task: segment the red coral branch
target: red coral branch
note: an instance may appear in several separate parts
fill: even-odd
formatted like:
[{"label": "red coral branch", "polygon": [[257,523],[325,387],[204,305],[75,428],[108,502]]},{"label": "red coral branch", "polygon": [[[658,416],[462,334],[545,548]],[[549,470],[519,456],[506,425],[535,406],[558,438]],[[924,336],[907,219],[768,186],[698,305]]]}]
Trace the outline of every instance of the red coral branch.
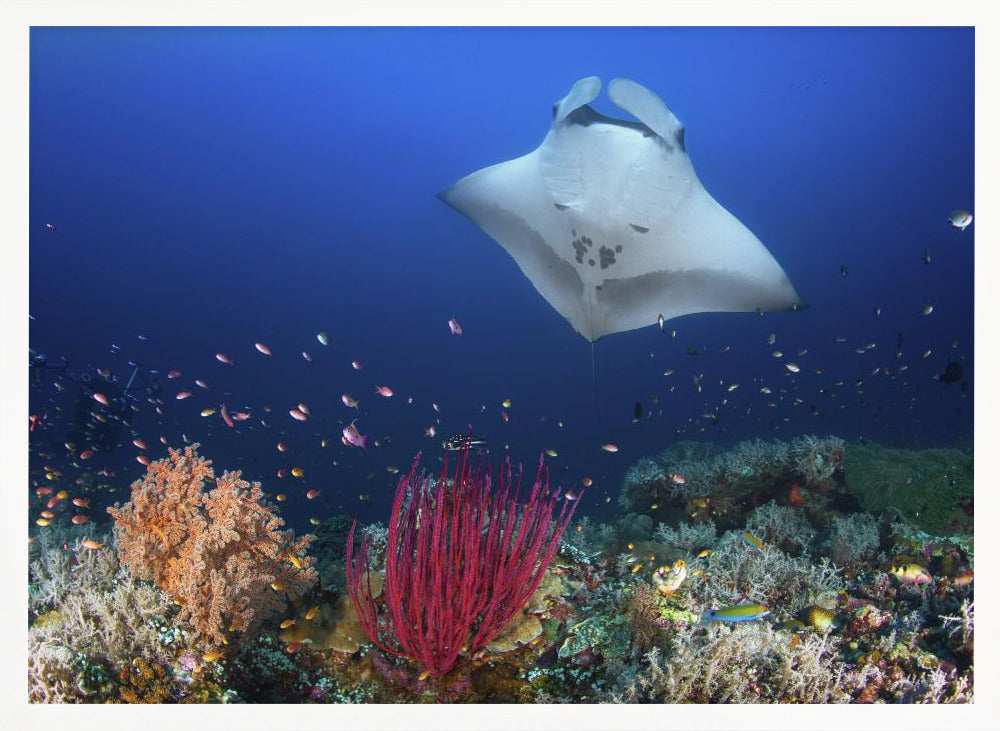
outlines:
[{"label": "red coral branch", "polygon": [[458,456],[454,477],[449,481],[447,459],[437,481],[424,474],[416,478],[419,454],[409,473],[398,483],[389,525],[385,583],[382,598],[376,601],[370,587],[369,544],[364,537],[355,553],[353,524],[346,544],[348,589],[359,619],[372,641],[384,651],[416,660],[432,675],[442,675],[454,667],[461,653],[473,654],[501,633],[537,589],[577,505],[566,500],[555,517],[558,494],[550,491],[548,471],[541,460],[526,503],[519,504],[522,474],[519,468],[515,484],[508,459],[504,461],[494,490],[489,469],[479,463],[474,472],[467,451]]}]

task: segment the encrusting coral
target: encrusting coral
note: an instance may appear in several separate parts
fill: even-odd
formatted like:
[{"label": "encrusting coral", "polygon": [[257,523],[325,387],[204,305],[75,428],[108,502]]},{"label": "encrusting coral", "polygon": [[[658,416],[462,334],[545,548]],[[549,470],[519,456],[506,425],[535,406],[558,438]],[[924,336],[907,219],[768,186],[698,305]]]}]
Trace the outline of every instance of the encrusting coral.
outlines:
[{"label": "encrusting coral", "polygon": [[259,482],[251,484],[240,478],[241,472],[225,472],[215,480],[215,488],[206,493],[204,486],[215,477],[210,462],[198,456],[196,443],[183,451],[171,449],[167,458],[149,464],[145,477],[133,483],[130,502],[107,509],[116,521],[121,561],[139,578],[151,579],[182,607],[177,621],[188,623],[210,642],[227,643],[228,633],[249,631],[305,593],[317,581],[312,559],[304,554],[312,535],[296,539],[292,530],[280,531],[283,521],[276,513],[276,508],[263,499]]}]

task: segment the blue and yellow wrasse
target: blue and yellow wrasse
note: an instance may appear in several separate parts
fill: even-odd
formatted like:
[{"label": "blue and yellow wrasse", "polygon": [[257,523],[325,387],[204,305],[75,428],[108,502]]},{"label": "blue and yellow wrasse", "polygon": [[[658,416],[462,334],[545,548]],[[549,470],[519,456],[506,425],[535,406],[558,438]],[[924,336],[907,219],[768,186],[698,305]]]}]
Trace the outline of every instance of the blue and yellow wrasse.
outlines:
[{"label": "blue and yellow wrasse", "polygon": [[757,620],[769,615],[771,610],[760,604],[742,604],[703,612],[701,618],[701,622],[710,622],[717,621],[734,623]]},{"label": "blue and yellow wrasse", "polygon": [[765,553],[763,544],[758,538],[748,531],[745,531],[742,536],[744,541],[762,553]]}]

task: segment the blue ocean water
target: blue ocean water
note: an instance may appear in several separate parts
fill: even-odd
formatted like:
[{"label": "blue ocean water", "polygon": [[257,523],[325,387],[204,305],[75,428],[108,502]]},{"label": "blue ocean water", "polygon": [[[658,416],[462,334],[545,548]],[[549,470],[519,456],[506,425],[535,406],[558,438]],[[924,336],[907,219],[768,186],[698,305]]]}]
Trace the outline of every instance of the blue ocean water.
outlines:
[{"label": "blue ocean water", "polygon": [[[306,517],[346,513],[367,520],[384,519],[396,479],[388,467],[407,468],[418,449],[436,466],[442,437],[471,429],[531,468],[544,448],[556,482],[596,481],[582,513],[611,508],[627,466],[679,439],[732,441],[816,433],[916,447],[948,446],[972,434],[974,224],[962,232],[947,223],[952,210],[973,208],[974,35],[972,29],[348,29],[223,29],[35,28],[31,35],[30,346],[79,376],[107,367],[121,382],[134,360],[162,387],[163,417],[144,399],[130,422],[155,458],[187,436],[220,468],[240,468],[270,491],[291,494],[282,511],[299,528]],[[552,104],[587,75],[631,78],[659,94],[686,126],[686,148],[706,189],[762,239],[811,308],[795,313],[691,315],[645,329],[604,337],[595,345],[596,399],[589,344],[540,296],[501,247],[434,195],[474,170],[531,152],[549,130]],[[34,446],[62,448],[81,400],[78,386],[58,393],[47,380],[31,391],[31,410],[51,423]],[[124,428],[120,447],[94,458],[117,473],[118,500],[142,471]],[[340,445],[340,429],[356,416],[359,429],[381,443],[367,453]],[[199,411],[221,404],[253,415],[233,429]],[[964,368],[958,383],[937,381],[950,361]],[[611,117],[623,115],[602,95],[592,106]],[[307,403],[311,419],[296,423],[286,412]],[[274,477],[294,465],[305,468],[304,479]],[[358,412],[342,406],[344,392],[361,400]],[[465,328],[460,338],[447,330],[452,316]],[[782,364],[791,357],[802,367],[793,377]],[[499,411],[504,398],[513,400],[506,424]],[[376,385],[391,385],[393,398],[375,395]],[[320,501],[304,500],[308,488],[323,490]],[[253,349],[256,341],[273,349],[270,359]],[[643,418],[633,424],[635,402],[643,404]]]}]

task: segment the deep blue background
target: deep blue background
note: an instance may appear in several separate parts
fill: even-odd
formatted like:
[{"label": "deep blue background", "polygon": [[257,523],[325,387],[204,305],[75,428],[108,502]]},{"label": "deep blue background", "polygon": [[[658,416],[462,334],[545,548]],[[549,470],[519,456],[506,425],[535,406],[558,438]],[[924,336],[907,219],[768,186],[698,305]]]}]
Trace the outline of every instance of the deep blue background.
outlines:
[{"label": "deep blue background", "polygon": [[[422,437],[441,406],[439,436],[472,428],[530,465],[544,447],[558,450],[556,478],[567,483],[589,473],[597,482],[588,509],[617,492],[626,466],[682,437],[721,441],[815,433],[918,446],[946,445],[972,435],[973,227],[961,233],[947,224],[952,209],[973,207],[974,35],[972,29],[42,29],[31,35],[31,346],[55,359],[65,355],[80,374],[103,366],[122,374],[126,358],[185,375],[166,383],[166,418],[160,421],[147,405],[133,423],[156,456],[164,452],[157,435],[198,440],[219,468],[242,467],[270,491],[291,494],[285,510],[298,517],[344,510],[368,519],[383,517],[395,481],[385,467],[405,467],[421,447],[434,465],[440,442]],[[589,345],[540,297],[499,245],[435,198],[436,193],[476,169],[530,152],[547,133],[553,103],[586,75],[630,77],[661,95],[687,127],[687,149],[706,188],[765,242],[812,308],[802,313],[693,315],[667,323],[679,333],[674,341],[654,327],[608,337],[596,343],[600,420],[595,409]],[[32,411],[45,411],[52,426],[39,437],[59,445],[76,392],[33,391]],[[366,454],[340,446],[339,429],[356,415],[362,431],[391,442]],[[142,472],[126,434],[121,451],[93,458],[118,468],[120,488]],[[231,430],[197,412],[221,403],[262,416]],[[968,388],[935,381],[950,357],[963,361]],[[764,341],[769,332],[804,370],[793,378]],[[199,376],[213,387],[183,402],[172,396]],[[306,480],[274,479],[275,469],[305,466]],[[303,401],[314,415],[302,425],[286,414]],[[362,400],[360,415],[339,403],[344,391]],[[307,487],[322,488],[327,502],[306,503]],[[510,423],[500,423],[499,403],[513,398]],[[386,400],[372,393],[376,384],[391,385],[397,396]],[[602,96],[593,105],[605,114],[623,115]],[[630,423],[637,399],[652,417]],[[466,328],[461,339],[448,333],[451,315]],[[258,355],[253,342],[267,342],[275,357]],[[220,350],[236,359],[232,368],[213,359]],[[695,394],[691,375],[704,372],[702,394]],[[606,441],[621,446],[615,456],[599,450]],[[326,348],[314,336],[325,329],[333,340]],[[718,410],[715,425],[697,415]],[[760,395],[761,378],[775,393]],[[279,455],[278,439],[294,448]]]}]

